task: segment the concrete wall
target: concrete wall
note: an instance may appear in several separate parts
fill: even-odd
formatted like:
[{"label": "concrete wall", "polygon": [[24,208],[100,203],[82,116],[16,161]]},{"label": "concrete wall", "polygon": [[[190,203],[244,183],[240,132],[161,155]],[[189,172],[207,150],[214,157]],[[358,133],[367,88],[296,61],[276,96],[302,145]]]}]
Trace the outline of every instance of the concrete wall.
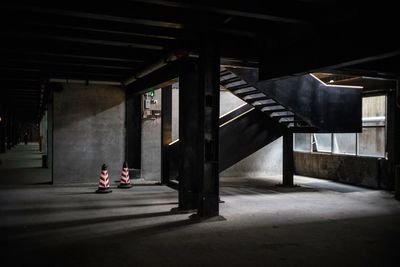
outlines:
[{"label": "concrete wall", "polygon": [[391,180],[388,173],[389,167],[388,161],[384,159],[380,162],[377,158],[371,157],[366,157],[342,155],[332,155],[316,153],[310,153],[294,152],[295,173],[299,175],[308,176],[332,180],[358,185],[361,185],[374,188],[391,189],[393,186],[390,181]]},{"label": "concrete wall", "polygon": [[256,177],[275,176],[282,175],[282,138],[280,138],[266,146],[222,172],[219,176],[232,177]]},{"label": "concrete wall", "polygon": [[53,177],[54,183],[74,183],[91,182],[98,183],[101,166],[105,162],[109,167],[110,182],[112,183],[120,178],[120,173],[124,159],[125,143],[125,131],[124,127],[125,119],[125,94],[122,88],[117,86],[103,85],[64,84],[64,89],[59,92],[54,92],[54,142],[54,154],[53,158],[54,162],[54,175]]},{"label": "concrete wall", "polygon": [[242,105],[247,103],[234,95],[230,92],[226,90],[221,90],[220,93],[220,116],[224,115],[224,114],[229,112]]},{"label": "concrete wall", "polygon": [[[142,119],[142,139],[141,178],[150,181],[154,181],[161,182],[161,118],[159,117],[155,119]],[[158,101],[157,105],[152,105],[152,108],[159,110],[161,109],[161,90],[156,90],[155,93],[154,99]]]}]

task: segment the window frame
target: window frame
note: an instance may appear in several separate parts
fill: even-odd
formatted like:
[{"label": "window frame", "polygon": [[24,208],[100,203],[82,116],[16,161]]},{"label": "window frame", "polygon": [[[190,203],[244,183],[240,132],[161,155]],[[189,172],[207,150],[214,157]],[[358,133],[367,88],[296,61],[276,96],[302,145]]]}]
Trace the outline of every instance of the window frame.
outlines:
[{"label": "window frame", "polygon": [[348,133],[351,134],[355,134],[355,152],[354,154],[334,152],[334,134],[338,133],[324,133],[326,134],[330,134],[331,142],[331,151],[329,152],[318,151],[314,151],[314,144],[313,139],[315,138],[315,134],[319,133],[309,133],[310,151],[296,150],[295,135],[297,133],[294,133],[293,138],[293,151],[301,153],[323,154],[328,155],[338,155],[345,156],[362,157],[379,158],[383,158],[387,159],[388,155],[387,150],[388,135],[387,137],[387,123],[388,95],[387,93],[371,94],[365,93],[362,98],[373,97],[384,96],[385,102],[385,122],[383,126],[377,125],[379,126],[362,126],[362,128],[384,128],[384,150],[383,155],[360,155],[359,150],[359,139],[360,141],[359,135],[363,133]]}]

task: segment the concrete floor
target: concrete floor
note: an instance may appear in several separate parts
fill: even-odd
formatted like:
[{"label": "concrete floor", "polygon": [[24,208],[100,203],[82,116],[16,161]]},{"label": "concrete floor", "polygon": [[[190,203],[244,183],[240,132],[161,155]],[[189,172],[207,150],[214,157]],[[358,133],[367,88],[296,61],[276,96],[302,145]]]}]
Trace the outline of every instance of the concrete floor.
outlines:
[{"label": "concrete floor", "polygon": [[190,219],[188,214],[174,214],[169,211],[177,205],[177,192],[165,186],[150,185],[136,186],[128,190],[117,189],[114,182],[112,194],[94,194],[98,184],[53,186],[49,185],[0,186],[0,252],[0,266],[240,266],[395,266],[400,238],[400,202],[394,200],[390,192],[372,190],[304,177],[296,177],[297,188],[284,188],[275,185],[280,181],[279,177],[252,178],[226,177],[221,179],[221,198],[226,202],[220,205],[221,214],[226,220],[216,221],[199,221]]},{"label": "concrete floor", "polygon": [[42,168],[42,154],[39,150],[39,145],[36,143],[29,143],[26,145],[21,143],[5,153],[0,155],[0,185],[13,185],[17,184],[21,185],[26,184],[34,184],[51,183],[51,169],[46,168]]}]

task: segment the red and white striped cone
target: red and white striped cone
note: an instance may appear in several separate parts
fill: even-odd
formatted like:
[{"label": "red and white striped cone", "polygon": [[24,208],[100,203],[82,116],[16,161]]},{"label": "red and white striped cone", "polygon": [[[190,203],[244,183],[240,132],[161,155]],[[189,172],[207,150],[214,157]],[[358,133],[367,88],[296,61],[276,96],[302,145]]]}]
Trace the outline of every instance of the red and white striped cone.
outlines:
[{"label": "red and white striped cone", "polygon": [[120,183],[118,187],[119,188],[128,189],[126,188],[131,188],[132,186],[130,182],[129,175],[128,165],[127,162],[124,162],[123,167],[121,172],[121,176]]},{"label": "red and white striped cone", "polygon": [[96,193],[109,193],[113,191],[110,188],[110,184],[108,176],[107,165],[103,163],[100,176],[98,190],[97,188]]}]

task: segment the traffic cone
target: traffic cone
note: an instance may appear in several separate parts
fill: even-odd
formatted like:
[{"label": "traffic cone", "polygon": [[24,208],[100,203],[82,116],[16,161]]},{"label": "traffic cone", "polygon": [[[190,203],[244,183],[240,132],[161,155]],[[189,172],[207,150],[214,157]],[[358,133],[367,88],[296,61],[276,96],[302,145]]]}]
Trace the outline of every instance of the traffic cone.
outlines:
[{"label": "traffic cone", "polygon": [[126,188],[131,188],[132,186],[130,182],[129,175],[128,165],[126,161],[123,163],[123,167],[121,172],[121,176],[120,183],[118,187],[119,188],[128,189]]},{"label": "traffic cone", "polygon": [[108,176],[107,165],[103,163],[100,176],[98,190],[97,188],[96,193],[109,193],[113,191],[110,189],[110,185]]}]

